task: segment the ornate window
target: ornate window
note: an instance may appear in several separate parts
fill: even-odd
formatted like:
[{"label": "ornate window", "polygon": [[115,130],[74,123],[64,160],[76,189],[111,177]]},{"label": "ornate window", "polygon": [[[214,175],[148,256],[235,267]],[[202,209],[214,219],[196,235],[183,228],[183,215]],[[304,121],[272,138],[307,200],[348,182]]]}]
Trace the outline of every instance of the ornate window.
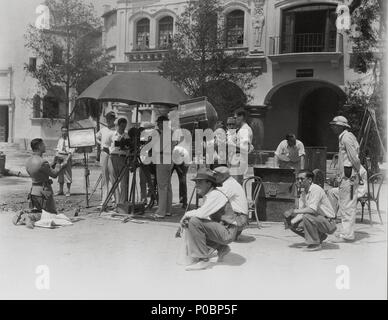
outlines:
[{"label": "ornate window", "polygon": [[226,19],[226,47],[242,47],[244,43],[244,11],[240,10],[235,10],[227,14]]},{"label": "ornate window", "polygon": [[159,39],[158,44],[160,49],[164,49],[169,47],[172,43],[173,35],[173,25],[174,21],[172,17],[171,16],[167,16],[159,20]]},{"label": "ornate window", "polygon": [[136,49],[140,50],[144,50],[149,48],[150,30],[150,22],[148,18],[144,18],[140,20],[139,20],[136,25]]}]

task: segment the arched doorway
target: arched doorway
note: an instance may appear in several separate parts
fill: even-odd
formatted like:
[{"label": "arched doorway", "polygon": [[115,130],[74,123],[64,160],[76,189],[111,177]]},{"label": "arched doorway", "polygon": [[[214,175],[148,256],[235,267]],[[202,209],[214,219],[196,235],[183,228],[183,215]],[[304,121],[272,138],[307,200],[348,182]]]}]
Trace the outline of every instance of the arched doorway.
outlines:
[{"label": "arched doorway", "polygon": [[299,117],[298,136],[302,142],[303,141],[306,146],[326,146],[328,151],[332,152],[338,150],[338,139],[328,127],[328,123],[337,115],[339,106],[341,102],[336,92],[334,92],[331,88],[325,87],[320,87],[322,88],[315,89],[305,95],[304,99],[302,99],[299,110]]},{"label": "arched doorway", "polygon": [[328,152],[333,152],[338,150],[338,140],[329,129],[329,122],[338,112],[339,108],[345,101],[345,93],[337,86],[329,82],[320,80],[295,80],[283,83],[271,89],[267,95],[265,100],[265,104],[270,106],[264,122],[264,149],[269,150],[275,150],[280,141],[283,140],[287,133],[295,133],[305,146],[326,146]]}]

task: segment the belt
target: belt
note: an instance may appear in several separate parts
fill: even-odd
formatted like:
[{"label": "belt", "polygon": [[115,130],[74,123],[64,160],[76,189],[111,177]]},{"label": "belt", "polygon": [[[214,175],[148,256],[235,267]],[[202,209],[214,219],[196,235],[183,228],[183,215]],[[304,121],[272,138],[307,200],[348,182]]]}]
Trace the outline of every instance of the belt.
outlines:
[{"label": "belt", "polygon": [[52,184],[52,180],[51,179],[45,182],[34,182],[33,181],[32,186],[47,186]]},{"label": "belt", "polygon": [[127,155],[123,154],[109,154],[112,156],[123,157],[127,157]]}]

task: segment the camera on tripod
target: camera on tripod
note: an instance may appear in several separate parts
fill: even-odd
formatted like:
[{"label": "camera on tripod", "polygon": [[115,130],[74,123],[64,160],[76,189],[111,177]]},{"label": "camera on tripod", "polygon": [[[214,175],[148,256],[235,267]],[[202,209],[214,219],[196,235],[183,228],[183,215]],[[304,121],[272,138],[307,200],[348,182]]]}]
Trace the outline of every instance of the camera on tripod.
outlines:
[{"label": "camera on tripod", "polygon": [[120,139],[122,140],[114,141],[115,148],[116,147],[120,148],[120,150],[130,150],[133,146],[133,141],[132,143],[131,139]]}]

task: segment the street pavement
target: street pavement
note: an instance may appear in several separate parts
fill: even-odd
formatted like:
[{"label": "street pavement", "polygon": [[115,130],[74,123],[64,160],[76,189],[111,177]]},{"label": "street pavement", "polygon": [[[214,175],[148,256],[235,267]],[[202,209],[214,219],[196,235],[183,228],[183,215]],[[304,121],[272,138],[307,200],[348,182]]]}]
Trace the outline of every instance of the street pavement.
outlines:
[{"label": "street pavement", "polygon": [[[81,206],[80,220],[71,226],[57,229],[28,229],[23,226],[14,226],[11,222],[14,211],[27,206],[26,197],[30,184],[29,179],[17,177],[0,177],[0,298],[45,299],[63,298],[68,299],[229,299],[387,299],[387,256],[386,225],[387,187],[383,187],[382,202],[384,225],[380,225],[375,210],[373,215],[374,223],[371,227],[367,214],[362,224],[358,216],[356,239],[355,243],[335,244],[330,242],[330,237],[323,245],[323,250],[315,252],[304,252],[303,239],[284,229],[283,222],[263,222],[260,230],[254,222],[244,231],[240,241],[231,244],[232,251],[221,264],[214,261],[207,271],[186,272],[182,263],[182,239],[175,238],[179,219],[183,212],[178,203],[178,178],[173,174],[174,216],[161,221],[153,221],[145,217],[142,224],[109,219],[99,216],[97,208],[82,209],[85,203],[83,167],[75,167],[73,171],[74,180],[71,198],[57,197],[58,207],[63,213],[71,215],[75,207]],[[43,269],[49,272],[49,289],[40,289],[39,281]],[[90,183],[93,188],[99,174],[98,167],[91,167]],[[91,200],[91,206],[97,205],[99,201],[98,190]],[[189,178],[189,194],[194,186]],[[53,189],[58,190],[55,181]]]}]

